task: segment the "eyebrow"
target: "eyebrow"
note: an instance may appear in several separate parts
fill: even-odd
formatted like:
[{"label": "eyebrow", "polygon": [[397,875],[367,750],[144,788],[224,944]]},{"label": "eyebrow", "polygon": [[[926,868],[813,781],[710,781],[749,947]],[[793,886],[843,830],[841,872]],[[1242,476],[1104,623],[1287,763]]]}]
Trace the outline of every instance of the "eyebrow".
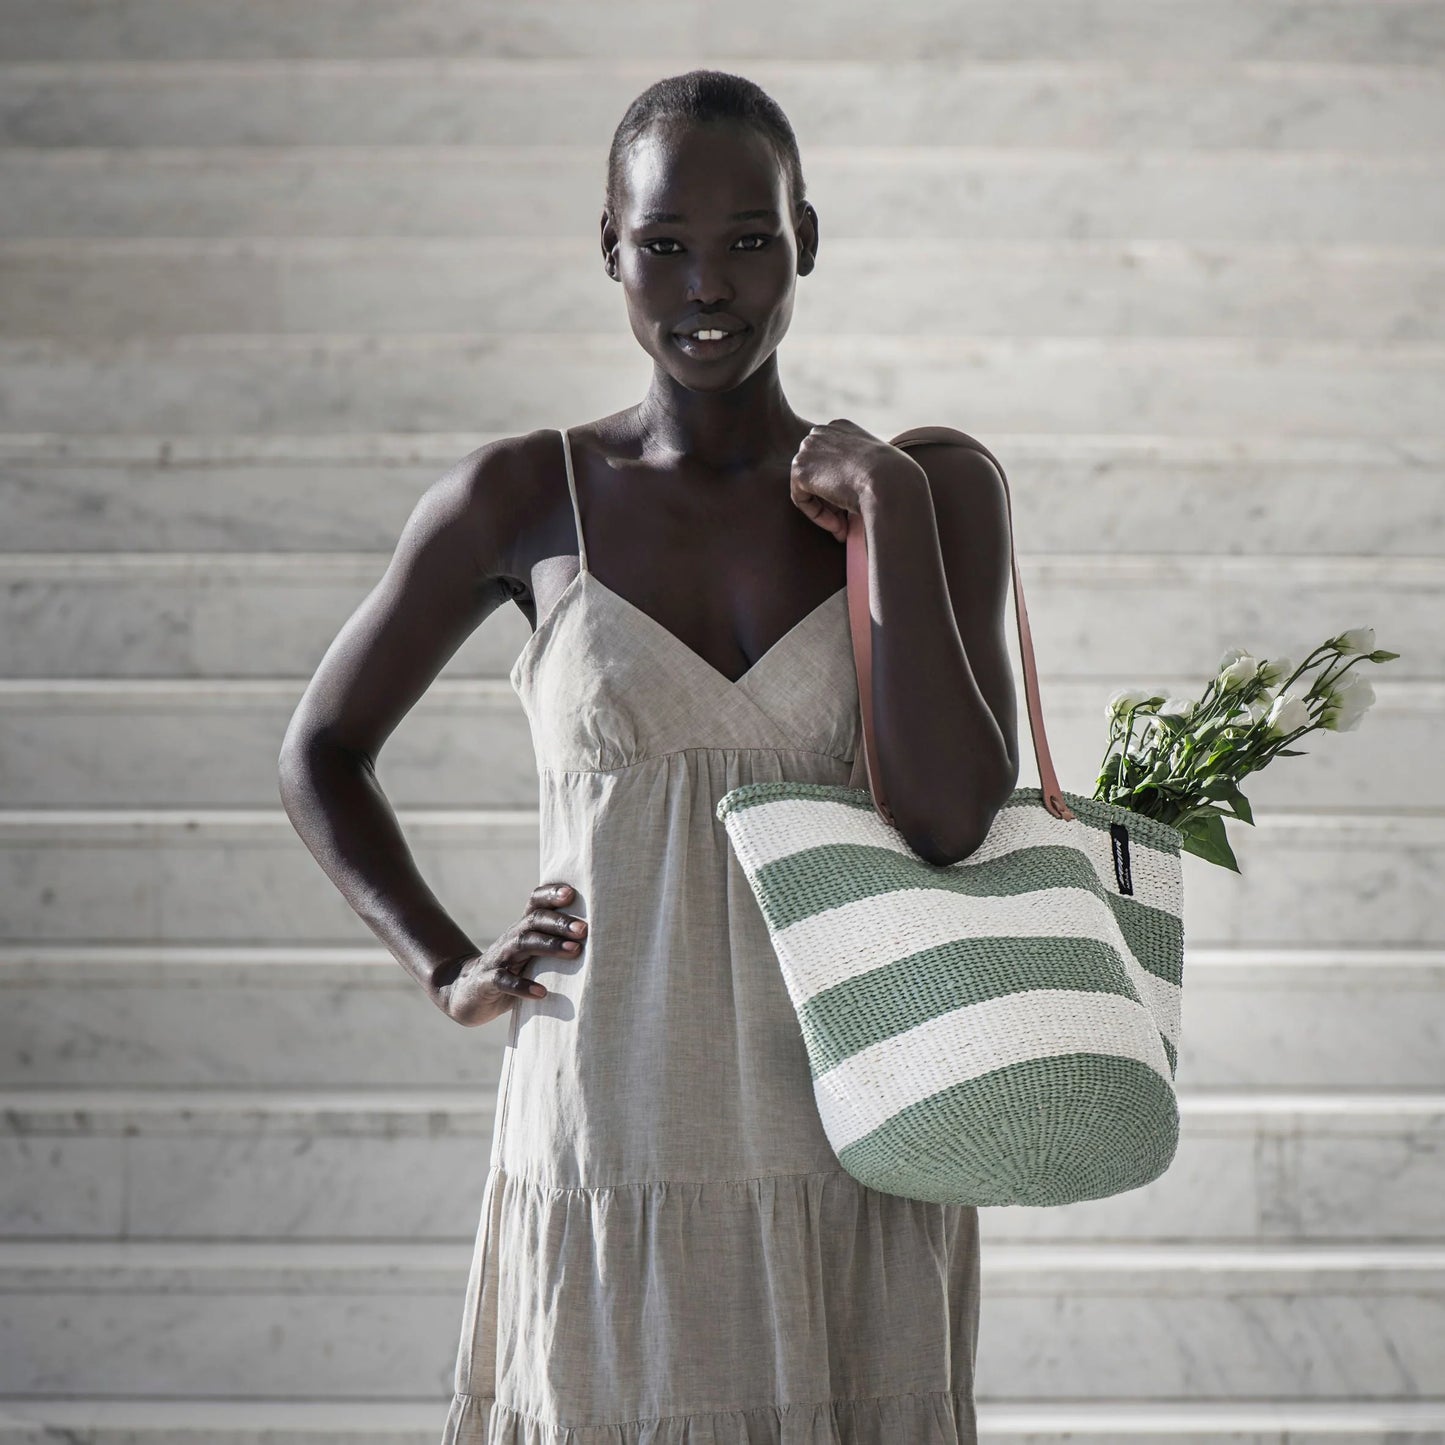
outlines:
[{"label": "eyebrow", "polygon": [[[650,211],[643,214],[640,221],[643,225],[659,223],[679,223],[684,221],[685,217],[679,213],[656,211]],[[778,212],[771,207],[734,212],[730,219],[736,221],[759,219],[778,219]]]}]

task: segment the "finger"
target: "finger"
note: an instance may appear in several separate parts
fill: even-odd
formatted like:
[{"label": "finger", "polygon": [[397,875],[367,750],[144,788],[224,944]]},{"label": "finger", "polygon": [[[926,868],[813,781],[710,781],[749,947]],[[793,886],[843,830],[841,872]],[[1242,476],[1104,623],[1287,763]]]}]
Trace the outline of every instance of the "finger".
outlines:
[{"label": "finger", "polygon": [[577,937],[585,936],[588,930],[586,920],[564,912],[538,909],[529,914],[525,922],[528,927],[544,931],[555,931],[561,934]]},{"label": "finger", "polygon": [[545,997],[547,992],[544,986],[529,978],[501,969],[496,973],[494,983],[500,992],[511,995],[522,995],[536,997]]},{"label": "finger", "polygon": [[576,953],[580,947],[580,942],[588,932],[587,921],[565,913],[537,910],[525,917],[520,925],[522,929],[553,937],[558,941],[573,946],[561,950],[570,953]]},{"label": "finger", "polygon": [[529,907],[534,907],[560,904],[569,900],[572,896],[574,891],[570,885],[562,882],[552,882],[538,885],[532,892],[529,898]]},{"label": "finger", "polygon": [[580,940],[573,938],[563,938],[556,934],[529,930],[522,933],[517,940],[517,949],[533,955],[570,954],[576,954],[581,946]]}]

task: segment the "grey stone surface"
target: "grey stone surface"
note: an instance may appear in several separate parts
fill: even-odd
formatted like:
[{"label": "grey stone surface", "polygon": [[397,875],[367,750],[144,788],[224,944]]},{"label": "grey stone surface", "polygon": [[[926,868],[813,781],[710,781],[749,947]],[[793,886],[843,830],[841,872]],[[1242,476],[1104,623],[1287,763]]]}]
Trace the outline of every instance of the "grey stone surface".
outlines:
[{"label": "grey stone surface", "polygon": [[[1190,244],[1273,243],[1288,246],[1428,246],[1437,242],[1445,216],[1445,162],[1436,155],[1358,155],[1345,151],[1263,153],[1247,148],[1216,154],[1171,150],[1034,152],[915,147],[873,151],[852,146],[813,145],[806,160],[809,195],[837,238],[1050,242],[1066,239],[1179,241]],[[270,237],[274,236],[591,237],[602,207],[607,135],[588,147],[377,147],[13,148],[0,153],[1,237]]]},{"label": "grey stone surface", "polygon": [[[998,434],[980,436],[1010,476],[1013,521],[1019,545],[1039,555],[1248,556],[1264,554],[1445,557],[1445,442],[1432,438],[1273,437],[1246,433],[1169,437],[1050,432]],[[6,552],[85,551],[390,551],[410,510],[427,486],[480,447],[510,433],[189,436],[0,434],[0,505],[7,519]],[[984,429],[965,409],[951,425]]]},{"label": "grey stone surface", "polygon": [[1388,6],[1320,0],[1228,0],[1203,8],[1183,0],[1122,0],[1083,8],[1052,0],[977,0],[962,24],[956,7],[943,0],[923,0],[882,10],[864,0],[845,0],[831,7],[826,27],[809,6],[779,7],[764,0],[643,0],[606,14],[582,0],[540,0],[521,9],[506,0],[428,0],[399,7],[347,0],[316,8],[264,0],[240,8],[211,0],[177,9],[163,0],[123,0],[97,8],[79,0],[6,0],[7,52],[14,59],[375,58],[475,55],[521,59],[583,56],[636,62],[639,57],[695,56],[697,65],[756,58],[890,60],[1166,61],[1221,65],[1246,61],[1428,63],[1445,53],[1445,23],[1432,0],[1393,0]]},{"label": "grey stone surface", "polygon": [[[312,858],[280,807],[264,810],[49,811],[0,813],[0,891],[8,900],[0,932],[2,942],[343,943],[369,942],[370,934]],[[1434,814],[1265,814],[1230,835],[1240,873],[1183,855],[1184,935],[1198,945],[1439,945],[1445,942],[1445,820]],[[536,811],[454,809],[401,811],[398,818],[419,868],[476,942],[514,924],[539,881]]]},{"label": "grey stone surface", "polygon": [[[1428,436],[1436,426],[1445,366],[1445,343],[1399,342],[1386,347],[1362,342],[1139,337],[915,337],[850,335],[787,338],[778,363],[794,407],[822,421],[842,414],[883,436],[958,413],[967,397],[971,420],[984,414],[1010,430],[1364,436]],[[579,415],[605,415],[635,402],[647,387],[648,359],[630,336],[588,333],[569,338],[478,332],[472,335],[188,336],[82,341],[19,338],[0,341],[0,428],[22,432],[277,432],[414,431],[556,427]]]},{"label": "grey stone surface", "polygon": [[[976,62],[951,56],[911,60],[747,57],[747,70],[789,113],[806,155],[815,144],[865,146],[1042,147],[1082,151],[1134,147],[1188,151],[1246,148],[1283,152],[1337,149],[1386,155],[1428,151],[1445,118],[1445,92],[1431,64],[1387,65],[1290,66],[1242,62],[1224,67],[1182,63],[1171,53],[1153,63],[1076,52],[1062,59],[1024,57]],[[566,144],[587,147],[616,124],[630,100],[659,74],[660,61],[585,57],[518,60],[492,57],[339,59],[331,55],[309,60],[113,60],[32,62],[0,67],[0,143],[29,146]]]},{"label": "grey stone surface", "polygon": [[[11,679],[0,683],[0,791],[14,807],[267,807],[277,797],[276,752],[304,683],[251,679]],[[393,804],[409,807],[473,806],[534,807],[538,782],[527,719],[507,680],[447,678],[435,682],[397,728],[376,760],[377,775]],[[1433,744],[1445,720],[1445,685],[1380,681],[1388,669],[1368,669],[1377,695],[1366,724],[1351,732],[1316,732],[1303,739],[1307,758],[1278,762],[1245,780],[1243,791],[1257,809],[1287,811],[1298,805],[1304,789],[1311,810],[1409,809],[1423,796],[1445,796],[1445,757]],[[1109,734],[1103,715],[1110,682],[1042,675],[1048,743],[1056,770],[1068,790],[1092,795]],[[1021,786],[1037,785],[1038,773],[1020,679],[1016,678],[1019,706],[1016,732]],[[1150,673],[1147,683],[1171,695],[1199,697],[1202,675],[1170,678]]]},{"label": "grey stone surface", "polygon": [[[416,984],[379,945],[168,948],[154,945],[8,945],[0,954],[0,1088],[258,1088],[357,1087],[454,1088],[469,1096],[498,1077],[508,1026],[505,1018],[473,1030],[454,1025],[421,995]],[[1445,952],[1439,949],[1197,947],[1187,945],[1178,1078],[1185,1088],[1228,1092],[1244,1109],[1257,1091],[1262,1110],[1279,1091],[1319,1091],[1327,1113],[1335,1090],[1361,1095],[1383,1087],[1429,1093],[1438,1088],[1445,1036]]]},{"label": "grey stone surface", "polygon": [[[1012,1399],[1220,1400],[1274,1395],[1341,1401],[1424,1394],[1434,1380],[1438,1357],[1433,1347],[1445,1308],[1445,1256],[1438,1247],[1262,1247],[993,1244],[983,1252],[984,1315],[991,1323],[979,1341],[979,1386]],[[0,1321],[0,1389],[17,1394],[172,1394],[384,1398],[446,1391],[470,1244],[201,1244],[5,1245],[0,1275],[8,1306]]]},{"label": "grey stone surface", "polygon": [[[1440,760],[1445,354],[1445,8],[1436,0],[1142,0],[810,5],[478,0],[253,0],[0,0],[0,1178],[0,1445],[422,1445],[441,1429],[508,1025],[455,1026],[379,946],[300,843],[276,799],[276,749],[306,676],[378,575],[420,491],[478,444],[630,405],[648,374],[595,249],[607,137],[629,99],[659,75],[706,63],[754,75],[794,117],[825,242],[780,357],[790,400],[805,416],[849,416],[881,435],[933,421],[974,432],[1007,466],[1055,759],[1066,787],[1091,793],[1112,689],[1146,683],[1191,696],[1229,645],[1294,656],[1329,631],[1371,624],[1399,662],[1368,671],[1379,699],[1357,734],[1311,736],[1310,753],[1245,784],[1259,824],[1230,826],[1242,875],[1185,858],[1186,959],[1179,1083],[1183,1138],[1174,1166],[1149,1188],[1059,1211],[985,1210],[981,1440],[1199,1445],[1445,1445],[1445,1234],[1439,1209],[1445,1090],[1445,777]],[[377,764],[425,875],[480,945],[514,921],[536,877],[535,779],[524,717],[505,680],[529,627],[506,605],[465,643]],[[1021,716],[1020,785],[1038,782]]]},{"label": "grey stone surface", "polygon": [[[1063,240],[1045,242],[921,240],[910,246],[910,275],[895,280],[896,242],[845,237],[823,243],[826,263],[799,284],[792,332],[778,353],[786,362],[797,339],[861,334],[929,338],[1181,337],[1378,342],[1440,341],[1445,338],[1445,261],[1436,250],[1378,247],[1332,248],[1222,242]],[[591,236],[462,240],[368,238],[33,240],[0,241],[0,331],[84,340],[167,335],[357,333],[390,336],[492,333],[568,337],[580,332],[613,333],[623,321],[620,290],[607,278]],[[939,289],[935,277],[967,275],[969,285]]]},{"label": "grey stone surface", "polygon": [[[1098,679],[1100,707],[1115,687],[1178,678],[1196,698],[1230,646],[1302,662],[1308,651],[1350,627],[1374,626],[1377,645],[1402,655],[1387,667],[1356,664],[1392,683],[1438,679],[1445,670],[1445,638],[1437,623],[1445,598],[1445,561],[1436,557],[1288,556],[1036,554],[1019,540],[1016,548],[1040,673]],[[98,552],[0,555],[0,670],[10,677],[309,677],[334,637],[386,570],[387,554]],[[503,601],[442,666],[439,679],[506,678],[531,630],[518,605]],[[1018,670],[1017,636],[1009,604],[1010,655]]]},{"label": "grey stone surface", "polygon": [[[187,1091],[61,1090],[1,1093],[0,1168],[17,1180],[0,1209],[0,1231],[5,1237],[113,1239],[470,1239],[476,1229],[494,1124],[494,1089],[476,1084],[464,1089]],[[1438,1099],[1378,1098],[1365,1091],[1271,1099],[1267,1094],[1232,1096],[1194,1087],[1186,1067],[1180,1074],[1180,1140],[1173,1163],[1156,1182],[1106,1199],[1051,1209],[989,1208],[986,1231],[992,1241],[1367,1243],[1380,1237],[1426,1244],[1438,1238],[1438,1201],[1445,1188],[1445,1107]]]}]

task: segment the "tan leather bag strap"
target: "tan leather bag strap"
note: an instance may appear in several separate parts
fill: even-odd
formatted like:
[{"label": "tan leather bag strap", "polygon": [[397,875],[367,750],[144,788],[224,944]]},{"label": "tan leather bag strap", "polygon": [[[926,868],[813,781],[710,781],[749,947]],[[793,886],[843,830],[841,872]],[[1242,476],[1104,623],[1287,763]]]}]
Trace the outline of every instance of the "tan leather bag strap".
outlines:
[{"label": "tan leather bag strap", "polygon": [[[1044,807],[1061,820],[1075,817],[1065,800],[1050,755],[1043,719],[1034,653],[1015,547],[1008,484],[1001,465],[988,449],[967,434],[945,426],[922,426],[903,432],[890,443],[900,448],[917,441],[941,441],[969,446],[990,457],[1003,479],[1007,506],[1014,598],[1027,705]],[[896,827],[883,790],[872,716],[872,623],[868,585],[868,557],[864,523],[859,513],[848,514],[846,569],[847,597],[863,728],[862,742],[869,788],[879,815],[889,824]]]}]

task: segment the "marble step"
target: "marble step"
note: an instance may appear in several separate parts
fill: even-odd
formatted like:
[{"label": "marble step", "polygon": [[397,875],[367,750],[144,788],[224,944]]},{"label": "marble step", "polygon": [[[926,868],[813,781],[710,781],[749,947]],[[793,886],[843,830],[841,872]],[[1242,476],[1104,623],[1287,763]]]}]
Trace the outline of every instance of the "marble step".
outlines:
[{"label": "marble step", "polygon": [[[1070,149],[1151,148],[1369,151],[1383,155],[1429,150],[1445,116],[1440,71],[1425,64],[1316,64],[1220,56],[1200,65],[1168,52],[1154,61],[1112,58],[895,59],[883,53],[858,60],[748,58],[746,73],[784,107],[798,132],[805,160],[814,139],[835,145],[1014,146]],[[634,96],[659,77],[657,61],[586,56],[534,58],[509,56],[275,60],[70,60],[0,64],[0,144],[34,146],[521,144],[588,144],[611,133]]]},{"label": "marble step", "polygon": [[[276,751],[305,684],[299,679],[78,679],[0,679],[0,794],[11,807],[253,807],[270,805],[277,795]],[[377,757],[377,775],[394,805],[443,808],[460,800],[478,807],[531,807],[537,802],[538,784],[531,733],[518,697],[504,679],[441,679],[426,691]],[[1300,799],[1303,785],[1314,809],[1413,810],[1423,798],[1445,799],[1445,758],[1435,743],[1445,722],[1445,682],[1385,682],[1391,668],[1362,664],[1377,697],[1361,727],[1349,733],[1314,733],[1305,741],[1309,759],[1280,760],[1248,779],[1243,788],[1253,807],[1287,808]],[[1040,679],[1049,745],[1056,770],[1071,790],[1092,794],[1108,737],[1103,707],[1113,687],[1105,681],[1044,674]],[[1015,677],[1020,702],[1015,739],[1025,787],[1039,782],[1020,676]],[[1199,676],[1166,679],[1154,673],[1150,682],[1173,695],[1198,697],[1204,686]]]},{"label": "marble step", "polygon": [[[1437,1245],[1114,1245],[993,1244],[982,1251],[982,1322],[978,1355],[979,1392],[1029,1402],[1284,1399],[1361,1403],[1373,1397],[1389,1403],[1438,1388],[1439,1342],[1445,1329],[1445,1249]],[[470,1243],[150,1242],[67,1242],[0,1245],[0,1393],[123,1396],[391,1399],[449,1396],[471,1252]]]},{"label": "marble step", "polygon": [[[0,1159],[7,1177],[0,1237],[36,1239],[472,1239],[493,1146],[496,1094],[492,1084],[472,1084],[463,1089],[41,1089],[0,1091]],[[1191,1087],[1187,1065],[1179,1075],[1180,1142],[1170,1169],[1152,1184],[1111,1198],[1052,1209],[990,1208],[986,1232],[990,1240],[1368,1242],[1440,1241],[1445,1174],[1445,1089],[1220,1090]],[[478,1034],[504,1036],[505,1028],[488,1026]]]},{"label": "marble step", "polygon": [[[1241,338],[910,336],[904,334],[821,336],[798,332],[778,352],[790,401],[804,416],[847,417],[886,437],[926,421],[960,420],[961,399],[966,397],[974,436],[1008,430],[1313,435],[1391,439],[1439,435],[1445,342],[1318,342]],[[647,390],[651,361],[619,320],[613,331],[571,337],[487,332],[464,335],[206,335],[102,340],[0,339],[0,431],[334,432],[348,428],[433,431],[464,427],[508,428],[518,434],[632,406]]]},{"label": "marble step", "polygon": [[[298,1088],[337,1086],[450,1088],[463,1097],[497,1083],[510,1027],[505,1019],[472,1030],[454,1025],[428,1002],[414,982],[380,946],[8,945],[0,949],[0,1088]],[[1445,950],[1437,948],[1212,947],[1187,942],[1178,1080],[1196,1090],[1313,1090],[1434,1089],[1445,1083]]]},{"label": "marble step", "polygon": [[[1437,1445],[1445,1436],[1445,1398],[1319,1402],[1313,1399],[1209,1403],[1179,1401],[1027,1403],[993,1399],[979,1392],[976,1411],[979,1445],[1076,1445],[1079,1440],[1127,1441],[1134,1445],[1360,1445]],[[446,1401],[372,1401],[362,1405],[334,1402],[234,1400],[179,1401],[0,1396],[0,1445],[51,1445],[58,1437],[77,1445],[350,1445],[359,1439],[370,1445],[435,1445],[445,1421]]]},{"label": "marble step", "polygon": [[363,0],[333,0],[324,7],[297,6],[284,0],[256,0],[240,8],[212,0],[196,0],[178,9],[164,0],[115,0],[98,7],[83,0],[5,0],[8,59],[21,60],[466,57],[559,58],[577,56],[651,65],[651,78],[694,64],[730,67],[757,59],[897,61],[928,56],[937,62],[1030,60],[1202,63],[1227,61],[1395,63],[1422,67],[1445,56],[1445,18],[1435,0],[1395,0],[1384,6],[1359,0],[1227,0],[1202,8],[1181,0],[1117,0],[1086,12],[1051,0],[974,0],[965,23],[952,7],[910,6],[881,11],[866,0],[847,0],[830,8],[827,28],[805,7],[790,9],[758,0],[711,0],[685,5],[642,0],[604,16],[581,0],[535,0],[524,9],[503,0],[420,0],[402,7],[378,7]]},{"label": "marble step", "polygon": [[[1230,646],[1299,662],[1326,639],[1358,625],[1374,627],[1378,647],[1400,654],[1391,662],[1355,664],[1371,679],[1394,684],[1445,679],[1445,635],[1437,625],[1445,583],[1445,561],[1435,557],[1284,554],[1107,555],[1039,553],[1015,524],[1015,542],[1039,673],[1099,681],[1102,702],[1116,687],[1180,679],[1197,698]],[[191,678],[308,679],[336,635],[385,572],[390,553],[94,552],[0,553],[0,676],[16,679]],[[518,604],[502,602],[462,643],[433,679],[506,679],[532,632]],[[1010,651],[1016,670],[1020,665],[1012,599],[1005,605]],[[608,568],[594,553],[588,559],[604,578]]]},{"label": "marble step", "polygon": [[[0,793],[12,807],[267,807],[277,798],[277,753],[305,683],[298,680],[0,680]],[[375,767],[390,800],[400,806],[446,807],[461,798],[479,807],[535,807],[539,784],[529,724],[516,695],[505,679],[441,679],[425,693],[389,740]],[[1440,692],[1432,712],[1445,720],[1444,684],[1398,685],[1398,703],[1414,709],[1423,690]],[[1333,735],[1345,747],[1329,749],[1334,777],[1348,776],[1358,732]],[[1370,798],[1382,799],[1375,755],[1382,736],[1377,730],[1359,786]],[[1396,719],[1410,739],[1434,737],[1425,716],[1409,713]],[[1400,769],[1396,807],[1418,798],[1418,774]],[[1094,686],[1088,712],[1102,714],[1103,688]],[[1103,749],[1103,724],[1090,728]],[[1323,771],[1315,767],[1314,783],[1324,788]],[[1385,706],[1378,691],[1375,710]]]},{"label": "marble step", "polygon": [[[0,1056],[5,1086],[288,1087],[337,1084],[471,1086],[496,1081],[508,1025],[461,1030],[425,1006],[415,984],[384,951],[359,947],[199,947],[98,945],[11,945],[0,952],[0,987],[8,1048]],[[1180,1079],[1206,1087],[1430,1087],[1438,1084],[1445,1022],[1445,955],[1430,949],[1189,948],[1185,955],[1185,1020],[1180,1055]]]},{"label": "marble step", "polygon": [[[278,805],[275,810],[13,810],[0,812],[0,893],[8,902],[0,918],[0,941],[33,943],[306,944],[371,942],[371,934],[313,858]],[[1230,828],[1239,874],[1183,854],[1184,935],[1194,946],[1437,946],[1445,942],[1445,816],[1438,812],[1372,813],[1256,812],[1255,825]],[[495,937],[517,921],[540,877],[536,810],[399,809],[398,819],[418,867],[461,927],[476,941]],[[538,958],[533,974],[544,982],[564,962]]]},{"label": "marble step", "polygon": [[[1386,438],[1000,433],[990,428],[979,437],[1008,472],[1016,535],[1035,552],[1165,555],[1300,553],[1445,556],[1445,438]],[[7,552],[87,550],[252,551],[374,550],[389,554],[412,506],[427,486],[468,453],[511,432],[429,434],[143,436],[0,433],[0,501]],[[1362,510],[1357,500],[1364,485],[1378,504]],[[983,427],[964,415],[956,424]]]},{"label": "marble step", "polygon": [[[1445,217],[1445,161],[1436,147],[1424,153],[1237,149],[1214,152],[1172,146],[1107,150],[986,146],[876,147],[810,144],[804,154],[805,182],[829,237],[958,241],[1150,240],[1205,245],[1273,242],[1299,248],[1331,245],[1439,246]],[[320,146],[0,148],[0,238],[381,236],[489,238],[592,237],[596,233],[610,128],[586,146]]]},{"label": "marble step", "polygon": [[[937,337],[1226,337],[1359,342],[1441,341],[1445,336],[1445,248],[1211,244],[1170,241],[922,241],[911,247],[909,272],[886,286],[877,283],[894,270],[895,242],[844,238],[827,246],[825,263],[799,288],[792,337],[871,333]],[[0,240],[0,333],[84,340],[171,335],[308,333],[570,335],[608,332],[617,320],[617,294],[603,287],[595,240],[290,238],[215,240],[157,238]],[[939,287],[939,275],[968,275],[969,286]]]}]

